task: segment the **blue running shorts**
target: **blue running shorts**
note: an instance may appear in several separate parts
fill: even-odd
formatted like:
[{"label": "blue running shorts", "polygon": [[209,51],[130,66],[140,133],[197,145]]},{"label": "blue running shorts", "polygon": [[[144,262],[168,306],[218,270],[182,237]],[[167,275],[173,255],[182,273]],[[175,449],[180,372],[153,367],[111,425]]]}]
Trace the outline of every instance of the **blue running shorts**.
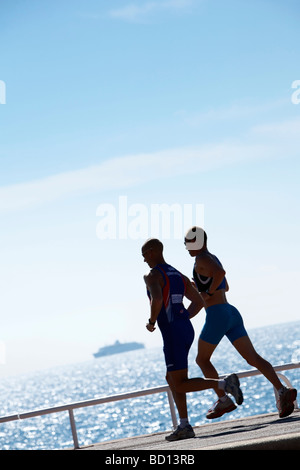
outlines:
[{"label": "blue running shorts", "polygon": [[227,303],[210,306],[206,309],[206,321],[200,335],[200,339],[213,345],[217,345],[225,335],[226,335],[232,344],[236,340],[244,336],[248,336],[244,326],[242,316],[236,308],[228,303]]},{"label": "blue running shorts", "polygon": [[180,321],[172,322],[164,329],[163,334],[164,345],[163,349],[165,358],[166,367],[169,372],[188,368],[188,357],[189,351],[194,339],[194,330],[190,320],[186,321]]}]

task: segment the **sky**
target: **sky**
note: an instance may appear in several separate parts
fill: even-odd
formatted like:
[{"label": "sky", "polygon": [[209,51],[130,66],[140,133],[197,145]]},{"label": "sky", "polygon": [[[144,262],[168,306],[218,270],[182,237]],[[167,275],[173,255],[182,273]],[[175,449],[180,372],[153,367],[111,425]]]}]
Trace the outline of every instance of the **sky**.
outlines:
[{"label": "sky", "polygon": [[[299,241],[300,237],[299,204],[300,69],[299,30],[300,5],[298,0],[84,0],[13,0],[0,3],[0,296],[0,376],[19,374],[47,367],[90,360],[99,347],[116,341],[142,341],[147,348],[162,346],[159,330],[151,334],[144,328],[150,313],[143,277],[149,270],[141,255],[141,246],[149,236],[158,236],[163,241],[165,260],[191,278],[193,262],[183,245],[183,234],[194,223],[202,224],[208,235],[208,248],[222,261],[230,288],[227,299],[242,313],[247,329],[299,320],[297,301],[300,277]],[[203,311],[192,321],[197,337],[201,330],[205,315]]]}]

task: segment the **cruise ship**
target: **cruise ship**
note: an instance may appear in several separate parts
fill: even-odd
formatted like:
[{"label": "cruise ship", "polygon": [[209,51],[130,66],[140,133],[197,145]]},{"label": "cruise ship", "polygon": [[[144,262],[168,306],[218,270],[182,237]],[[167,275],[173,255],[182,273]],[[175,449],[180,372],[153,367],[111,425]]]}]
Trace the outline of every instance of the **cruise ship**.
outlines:
[{"label": "cruise ship", "polygon": [[142,349],[145,347],[144,344],[136,342],[120,343],[118,340],[112,345],[105,346],[101,348],[97,352],[93,354],[95,358],[97,358],[110,355],[122,353],[134,350]]}]

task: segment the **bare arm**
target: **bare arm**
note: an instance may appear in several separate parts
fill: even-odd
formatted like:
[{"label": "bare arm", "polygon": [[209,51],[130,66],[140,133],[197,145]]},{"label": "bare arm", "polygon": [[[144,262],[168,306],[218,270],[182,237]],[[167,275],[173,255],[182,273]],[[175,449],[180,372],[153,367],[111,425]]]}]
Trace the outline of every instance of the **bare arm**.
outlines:
[{"label": "bare arm", "polygon": [[199,311],[203,308],[204,304],[204,303],[201,296],[197,290],[193,285],[190,280],[186,277],[185,278],[186,284],[186,288],[185,295],[191,302],[187,309],[189,313],[189,317],[190,319],[197,315]]},{"label": "bare arm", "polygon": [[163,297],[160,277],[159,273],[155,272],[151,272],[144,277],[145,282],[150,294],[151,299],[150,300],[150,319],[151,323],[146,324],[147,329],[151,332],[155,330],[154,324],[157,320],[159,314],[161,310],[163,303]]}]

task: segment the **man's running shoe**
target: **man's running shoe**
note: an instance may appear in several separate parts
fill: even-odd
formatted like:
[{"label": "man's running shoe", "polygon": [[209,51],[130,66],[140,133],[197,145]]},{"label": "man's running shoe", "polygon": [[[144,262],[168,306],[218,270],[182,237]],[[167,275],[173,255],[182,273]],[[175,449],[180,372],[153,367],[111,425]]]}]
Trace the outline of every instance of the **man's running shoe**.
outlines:
[{"label": "man's running shoe", "polygon": [[225,378],[225,392],[230,394],[233,395],[237,404],[240,405],[243,403],[243,394],[241,389],[240,388],[240,383],[237,375],[236,374],[232,374],[226,377]]},{"label": "man's running shoe", "polygon": [[195,434],[192,427],[188,424],[188,425],[183,428],[182,429],[179,425],[177,428],[173,433],[165,438],[168,442],[186,439],[195,437]]},{"label": "man's running shoe", "polygon": [[293,388],[288,388],[284,387],[281,389],[283,390],[279,392],[279,397],[277,403],[277,408],[279,413],[279,417],[282,418],[289,416],[294,410],[294,401],[296,400],[297,394],[297,390]]},{"label": "man's running shoe", "polygon": [[213,407],[208,410],[206,417],[208,419],[213,419],[218,418],[222,416],[226,413],[233,411],[237,408],[233,401],[232,401],[230,397],[226,396],[226,401],[223,402],[219,400],[213,405]]}]

